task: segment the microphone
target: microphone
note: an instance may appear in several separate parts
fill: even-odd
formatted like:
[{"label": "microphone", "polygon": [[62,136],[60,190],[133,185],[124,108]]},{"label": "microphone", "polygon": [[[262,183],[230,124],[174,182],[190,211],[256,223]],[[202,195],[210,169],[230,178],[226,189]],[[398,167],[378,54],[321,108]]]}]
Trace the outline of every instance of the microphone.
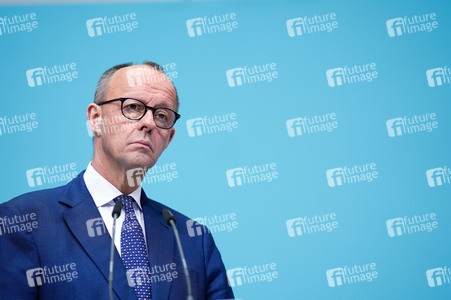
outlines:
[{"label": "microphone", "polygon": [[176,220],[174,216],[171,211],[165,208],[162,211],[163,216],[167,224],[171,226],[173,229],[175,238],[181,258],[187,284],[187,300],[194,300],[193,295],[192,297],[191,282],[187,265],[182,247],[177,228],[176,229],[175,222]]},{"label": "microphone", "polygon": [[112,214],[113,220],[112,234],[112,238],[110,256],[109,278],[109,300],[113,300],[113,271],[114,257],[114,253],[115,245],[114,245],[116,226],[116,220],[120,215],[121,213],[122,203],[121,201],[117,201],[114,206]]}]

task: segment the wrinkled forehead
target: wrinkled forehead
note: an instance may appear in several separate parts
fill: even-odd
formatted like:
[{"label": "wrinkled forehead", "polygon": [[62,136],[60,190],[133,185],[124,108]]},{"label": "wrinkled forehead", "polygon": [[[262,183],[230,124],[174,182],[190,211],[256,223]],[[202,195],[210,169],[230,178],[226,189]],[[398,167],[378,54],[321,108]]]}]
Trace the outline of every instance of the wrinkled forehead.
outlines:
[{"label": "wrinkled forehead", "polygon": [[162,71],[156,70],[149,66],[142,65],[123,68],[116,72],[111,79],[108,85],[108,91],[107,93],[110,98],[123,97],[131,97],[142,98],[139,100],[149,100],[149,96],[163,98],[173,103],[176,107],[176,91],[171,81]]}]

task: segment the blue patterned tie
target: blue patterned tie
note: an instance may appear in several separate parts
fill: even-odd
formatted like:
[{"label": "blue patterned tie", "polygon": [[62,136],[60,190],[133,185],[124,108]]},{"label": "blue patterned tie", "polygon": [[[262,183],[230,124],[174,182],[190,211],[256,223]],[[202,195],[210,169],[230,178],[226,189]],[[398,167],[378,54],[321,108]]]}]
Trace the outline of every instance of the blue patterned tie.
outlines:
[{"label": "blue patterned tie", "polygon": [[124,209],[125,209],[125,218],[121,230],[121,258],[127,271],[127,278],[130,286],[134,286],[135,294],[139,300],[151,300],[151,295],[150,266],[143,231],[137,220],[133,207],[133,203],[134,199],[130,196],[120,195],[115,200],[121,201]]}]

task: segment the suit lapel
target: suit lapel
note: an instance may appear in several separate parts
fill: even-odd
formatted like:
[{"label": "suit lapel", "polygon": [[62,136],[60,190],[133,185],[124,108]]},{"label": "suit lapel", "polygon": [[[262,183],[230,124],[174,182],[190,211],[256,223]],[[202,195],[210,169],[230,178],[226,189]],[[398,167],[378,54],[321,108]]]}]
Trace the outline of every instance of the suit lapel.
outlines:
[{"label": "suit lapel", "polygon": [[[171,263],[175,262],[175,244],[174,235],[172,229],[166,224],[162,215],[161,210],[152,200],[148,199],[143,190],[141,197],[141,200],[143,211],[146,230],[146,237],[149,254],[149,258],[152,275],[157,276],[162,273],[152,272],[152,268],[155,269],[161,268]],[[161,281],[157,282],[152,282],[152,299],[168,299],[172,283],[167,281]]]},{"label": "suit lapel", "polygon": [[[85,185],[82,172],[79,176],[66,186],[67,188],[65,195],[60,202],[70,206],[63,214],[66,224],[99,270],[103,275],[108,284],[109,272],[110,251],[111,239],[106,228],[103,228],[102,234],[89,233],[87,223],[94,219],[101,218],[100,214],[94,202]],[[115,251],[114,264],[114,273],[113,290],[120,299],[131,299],[135,298],[133,289],[129,287],[126,275],[126,270],[117,251]],[[119,234],[117,229],[116,234]]]}]

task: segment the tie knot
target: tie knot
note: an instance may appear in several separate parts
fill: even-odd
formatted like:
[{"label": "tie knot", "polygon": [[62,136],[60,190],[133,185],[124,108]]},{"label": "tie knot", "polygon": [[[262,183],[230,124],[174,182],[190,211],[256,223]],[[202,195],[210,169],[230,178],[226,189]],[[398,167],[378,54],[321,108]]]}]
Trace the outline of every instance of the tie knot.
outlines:
[{"label": "tie knot", "polygon": [[117,201],[121,201],[122,203],[122,205],[125,211],[132,210],[133,210],[133,201],[134,201],[133,197],[124,195],[120,195],[113,200]]}]

